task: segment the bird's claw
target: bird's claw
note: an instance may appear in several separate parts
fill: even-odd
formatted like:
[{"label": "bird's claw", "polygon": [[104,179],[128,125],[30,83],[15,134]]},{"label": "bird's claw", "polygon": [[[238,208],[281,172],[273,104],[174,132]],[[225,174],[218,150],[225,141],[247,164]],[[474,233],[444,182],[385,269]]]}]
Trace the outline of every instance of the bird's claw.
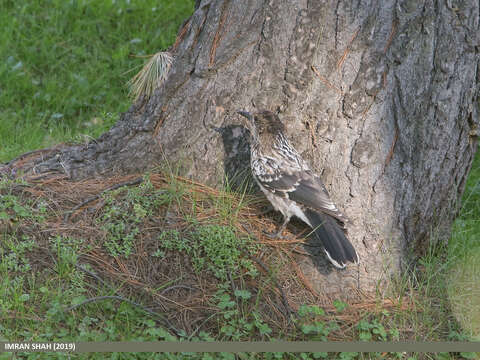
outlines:
[{"label": "bird's claw", "polygon": [[283,229],[279,231],[271,232],[263,231],[263,234],[268,237],[272,239],[279,239],[284,240],[289,238],[283,235],[282,236]]}]

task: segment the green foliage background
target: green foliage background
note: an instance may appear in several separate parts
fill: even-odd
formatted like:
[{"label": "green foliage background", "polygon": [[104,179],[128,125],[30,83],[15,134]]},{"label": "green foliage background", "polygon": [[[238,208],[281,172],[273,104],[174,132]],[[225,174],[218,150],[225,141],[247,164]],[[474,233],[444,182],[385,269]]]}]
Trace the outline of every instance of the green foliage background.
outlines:
[{"label": "green foliage background", "polygon": [[130,105],[125,84],[142,66],[146,59],[141,56],[150,55],[167,48],[173,42],[180,24],[193,12],[193,0],[144,0],[140,1],[112,0],[34,0],[30,1],[0,0],[0,162],[6,161],[23,152],[53,145],[59,142],[98,136],[113,124]]}]

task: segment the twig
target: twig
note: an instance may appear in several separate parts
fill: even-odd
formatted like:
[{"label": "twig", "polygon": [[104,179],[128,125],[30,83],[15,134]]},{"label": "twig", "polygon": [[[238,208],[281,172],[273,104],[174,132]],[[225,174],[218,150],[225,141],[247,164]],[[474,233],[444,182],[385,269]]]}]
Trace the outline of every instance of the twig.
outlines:
[{"label": "twig", "polygon": [[270,275],[274,283],[274,284],[280,292],[281,296],[282,302],[287,312],[287,319],[291,320],[290,319],[292,312],[285,294],[282,287],[279,284],[276,278],[262,261],[244,250],[241,251],[252,260],[256,262],[266,273]]},{"label": "twig", "polygon": [[192,17],[188,18],[190,19],[187,19],[181,29],[178,35],[172,48],[172,52],[175,52],[177,49],[180,43],[183,39],[188,29],[188,27],[190,24]]},{"label": "twig", "polygon": [[228,276],[230,283],[233,293],[235,293],[236,290],[234,282],[230,271],[228,271]]},{"label": "twig", "polygon": [[190,341],[191,341],[191,339],[203,326],[209,320],[213,317],[217,315],[217,313],[213,313],[213,314],[209,316],[193,331],[189,336],[187,340]]},{"label": "twig", "polygon": [[161,113],[158,120],[154,130],[153,133],[153,138],[156,138],[159,132],[159,131],[165,120],[169,115],[168,112],[166,115],[167,106],[163,106],[161,109]]},{"label": "twig", "polygon": [[392,24],[392,28],[388,39],[384,49],[384,53],[386,54],[393,40],[395,33],[396,33],[397,23],[395,20]]},{"label": "twig", "polygon": [[223,31],[223,27],[225,23],[227,15],[226,11],[228,6],[228,1],[224,1],[221,11],[221,16],[219,24],[213,40],[212,45],[210,51],[210,56],[209,67],[213,66],[215,62],[216,51],[222,37]]},{"label": "twig", "polygon": [[101,283],[106,286],[109,287],[108,284],[106,284],[104,280],[99,277],[99,276],[94,273],[90,271],[78,264],[75,264],[76,267],[87,274],[94,278]]},{"label": "twig", "polygon": [[29,156],[34,154],[48,152],[52,151],[56,151],[59,152],[59,150],[54,148],[43,148],[45,149],[40,149],[27,152],[20,155],[6,163],[6,165],[10,165]]},{"label": "twig", "polygon": [[19,316],[15,313],[17,312],[15,310],[13,314],[9,314],[3,315],[0,317],[0,320],[5,320],[9,319],[18,320],[18,319],[34,321],[45,321],[45,319],[37,316]]},{"label": "twig", "polygon": [[112,186],[95,195],[88,198],[84,201],[81,203],[77,205],[71,210],[67,212],[64,216],[64,222],[67,222],[70,216],[77,210],[89,203],[94,201],[98,199],[105,193],[109,191],[112,191],[124,186],[131,186],[139,184],[143,181],[143,177],[139,177],[139,178],[132,180],[119,183]]},{"label": "twig", "polygon": [[[47,178],[52,180],[51,175],[55,175],[59,173],[58,171],[50,171],[52,172],[47,172],[37,176],[26,175],[23,179],[28,179],[28,181],[38,181]],[[65,174],[66,175],[60,175],[53,179],[58,180],[68,179],[70,178],[69,176]],[[27,173],[34,167],[30,167],[22,170],[25,172],[26,173]]]},{"label": "twig", "polygon": [[350,47],[351,45],[358,35],[361,28],[362,27],[359,27],[350,40],[344,52],[344,53],[340,59],[337,64],[337,71],[339,71],[343,64],[347,56],[350,51]]},{"label": "twig", "polygon": [[328,87],[332,89],[341,95],[343,95],[342,90],[337,87],[331,84],[326,78],[321,75],[314,65],[312,65],[311,68],[314,72],[319,78],[322,82],[324,82],[327,86]]},{"label": "twig", "polygon": [[160,294],[163,295],[167,292],[177,288],[181,288],[188,289],[194,291],[198,291],[200,290],[196,288],[191,286],[179,284],[180,285],[175,285],[168,287],[161,292]]},{"label": "twig", "polygon": [[305,276],[300,268],[293,258],[293,256],[284,249],[280,248],[289,258],[294,268],[297,275],[302,281],[303,283],[306,287],[313,295],[319,299],[321,299],[321,298],[320,294],[318,294]]}]

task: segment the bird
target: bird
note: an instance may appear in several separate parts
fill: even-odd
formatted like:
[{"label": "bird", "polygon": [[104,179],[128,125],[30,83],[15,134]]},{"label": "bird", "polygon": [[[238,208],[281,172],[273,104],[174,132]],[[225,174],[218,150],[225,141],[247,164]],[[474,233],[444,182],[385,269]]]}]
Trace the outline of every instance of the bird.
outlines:
[{"label": "bird", "polygon": [[268,110],[261,110],[252,114],[243,110],[236,112],[244,117],[243,124],[250,132],[251,171],[256,182],[275,210],[280,212],[283,216],[283,222],[273,237],[279,237],[289,222],[292,216],[296,216],[313,229],[312,234],[323,245],[326,256],[335,267],[342,269],[349,263],[359,264],[359,257],[354,247],[345,235],[344,226],[349,221],[332,201],[323,183],[319,177],[291,144],[285,135],[285,128],[278,115]]}]

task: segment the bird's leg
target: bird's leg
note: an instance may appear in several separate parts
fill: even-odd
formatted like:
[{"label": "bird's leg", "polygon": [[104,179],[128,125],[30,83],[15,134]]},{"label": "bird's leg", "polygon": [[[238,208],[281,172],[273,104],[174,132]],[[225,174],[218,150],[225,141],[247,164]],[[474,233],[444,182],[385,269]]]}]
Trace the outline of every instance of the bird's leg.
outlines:
[{"label": "bird's leg", "polygon": [[270,204],[266,205],[258,215],[262,216],[274,211],[275,211],[274,207]]},{"label": "bird's leg", "polygon": [[264,232],[266,236],[267,236],[273,239],[284,239],[286,238],[282,235],[281,235],[282,233],[285,229],[287,225],[290,220],[290,217],[288,217],[284,216],[284,221],[282,225],[280,226],[276,232],[270,233]]}]

